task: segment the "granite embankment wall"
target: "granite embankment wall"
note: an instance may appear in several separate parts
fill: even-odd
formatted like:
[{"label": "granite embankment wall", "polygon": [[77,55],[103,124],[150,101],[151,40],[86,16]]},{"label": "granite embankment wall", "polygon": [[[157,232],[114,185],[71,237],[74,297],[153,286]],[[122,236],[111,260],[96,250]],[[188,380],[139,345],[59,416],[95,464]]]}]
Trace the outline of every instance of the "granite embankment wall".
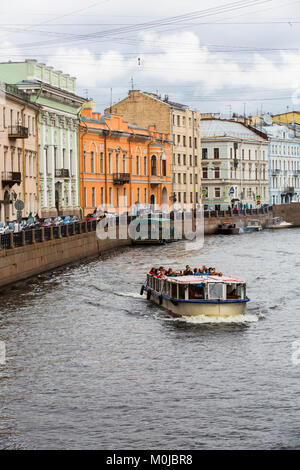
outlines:
[{"label": "granite embankment wall", "polygon": [[294,226],[299,227],[300,227],[300,203],[293,203],[289,204],[279,205],[274,205],[273,208],[273,212],[274,216],[282,217],[286,222],[294,223],[293,224]]},{"label": "granite embankment wall", "polygon": [[18,247],[0,250],[0,288],[5,286],[62,266],[67,264],[76,262],[85,258],[104,254],[120,248],[132,245],[130,239],[120,240],[98,240],[95,230],[87,233],[78,234],[71,236]]},{"label": "granite embankment wall", "polygon": [[204,222],[204,231],[206,235],[214,234],[219,225],[225,222],[229,222],[231,224],[236,224],[237,227],[242,227],[247,225],[248,220],[253,219],[259,220],[264,228],[273,216],[272,211],[268,210],[268,211],[261,213],[255,211],[251,211],[251,213],[246,213],[244,210],[235,215],[228,215],[226,212],[226,215],[220,215],[224,213],[213,213],[214,215],[213,217],[210,213],[208,218],[206,214]]}]

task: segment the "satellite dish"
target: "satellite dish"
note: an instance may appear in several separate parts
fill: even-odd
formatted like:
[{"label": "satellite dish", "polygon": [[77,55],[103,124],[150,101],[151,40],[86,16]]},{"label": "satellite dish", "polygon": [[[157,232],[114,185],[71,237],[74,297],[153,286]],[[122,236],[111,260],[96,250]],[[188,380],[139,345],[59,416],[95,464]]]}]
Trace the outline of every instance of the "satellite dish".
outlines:
[{"label": "satellite dish", "polygon": [[263,119],[266,125],[272,125],[273,121],[272,116],[269,114],[265,114],[263,117]]}]

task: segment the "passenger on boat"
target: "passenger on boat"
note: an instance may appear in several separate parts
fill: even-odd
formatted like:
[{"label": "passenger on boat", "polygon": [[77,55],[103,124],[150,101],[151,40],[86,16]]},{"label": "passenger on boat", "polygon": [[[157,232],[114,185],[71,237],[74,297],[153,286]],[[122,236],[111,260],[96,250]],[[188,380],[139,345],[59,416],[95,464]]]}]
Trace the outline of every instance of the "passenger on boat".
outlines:
[{"label": "passenger on boat", "polygon": [[184,275],[193,275],[193,271],[191,269],[189,265],[186,265],[186,268],[184,272]]}]

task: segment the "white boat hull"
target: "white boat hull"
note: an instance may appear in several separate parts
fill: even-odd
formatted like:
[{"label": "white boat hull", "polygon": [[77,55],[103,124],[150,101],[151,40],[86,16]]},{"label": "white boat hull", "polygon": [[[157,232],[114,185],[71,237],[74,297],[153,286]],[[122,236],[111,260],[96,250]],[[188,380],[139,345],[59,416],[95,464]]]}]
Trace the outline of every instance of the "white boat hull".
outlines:
[{"label": "white boat hull", "polygon": [[162,301],[157,297],[151,295],[150,300],[166,309],[170,311],[174,314],[178,316],[198,316],[203,315],[213,317],[230,317],[244,314],[246,307],[246,302],[219,302],[213,303],[209,302],[205,303],[181,302],[172,301],[162,297]]}]

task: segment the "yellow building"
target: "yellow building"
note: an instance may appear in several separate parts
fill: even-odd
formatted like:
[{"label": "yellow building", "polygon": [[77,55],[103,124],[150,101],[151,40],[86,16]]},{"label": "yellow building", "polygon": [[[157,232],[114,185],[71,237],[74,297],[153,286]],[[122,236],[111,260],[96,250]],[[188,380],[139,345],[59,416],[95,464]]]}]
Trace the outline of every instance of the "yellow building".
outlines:
[{"label": "yellow building", "polygon": [[278,122],[285,124],[295,124],[293,123],[300,125],[300,112],[296,111],[291,111],[293,112],[288,112],[276,115],[273,116],[273,121]]},{"label": "yellow building", "polygon": [[166,134],[171,134],[173,142],[172,149],[172,195],[170,200],[173,204],[175,209],[183,209],[187,204],[194,205],[201,202],[201,160],[200,123],[200,115],[199,111],[193,111],[186,105],[174,102],[169,100],[168,96],[161,98],[158,94],[142,92],[138,90],[129,90],[129,96],[115,104],[111,107],[106,109],[106,113],[115,113],[124,117],[125,120],[135,125],[147,128],[152,125],[155,125],[158,132]]}]

